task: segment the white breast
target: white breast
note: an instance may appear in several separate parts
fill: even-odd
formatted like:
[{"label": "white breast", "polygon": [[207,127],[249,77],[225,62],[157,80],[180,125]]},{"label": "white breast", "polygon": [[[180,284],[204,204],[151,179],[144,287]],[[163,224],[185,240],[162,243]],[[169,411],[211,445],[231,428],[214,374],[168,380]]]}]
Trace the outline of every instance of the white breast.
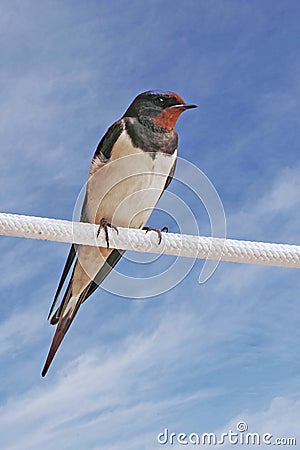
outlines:
[{"label": "white breast", "polygon": [[177,150],[172,155],[156,151],[154,159],[152,154],[134,147],[127,133],[123,131],[115,145],[109,162],[104,164],[99,161],[99,168],[94,165],[87,186],[88,198],[88,213],[90,222],[99,223],[103,217],[116,226],[140,228],[146,223],[162,192],[168,176],[177,156]]}]

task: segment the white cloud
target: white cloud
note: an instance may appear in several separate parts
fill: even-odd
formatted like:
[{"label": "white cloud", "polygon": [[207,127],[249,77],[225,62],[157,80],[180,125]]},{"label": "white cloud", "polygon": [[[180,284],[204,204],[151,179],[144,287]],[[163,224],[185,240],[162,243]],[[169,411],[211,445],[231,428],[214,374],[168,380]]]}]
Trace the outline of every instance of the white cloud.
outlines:
[{"label": "white cloud", "polygon": [[[274,239],[275,234],[277,242],[297,244],[294,240],[299,236],[294,233],[299,226],[299,209],[300,199],[299,195],[300,183],[300,166],[296,165],[293,167],[284,167],[278,172],[277,177],[266,185],[266,183],[258,184],[255,197],[247,198],[240,210],[227,215],[228,235],[233,238],[235,237],[235,232],[238,237],[242,235],[244,239],[252,240],[255,235],[265,235],[264,240],[268,241],[268,234],[270,235],[269,240]],[[253,187],[257,184],[257,180],[253,180]],[[259,193],[259,189],[265,189]]]},{"label": "white cloud", "polygon": [[274,182],[269,192],[265,193],[258,201],[256,205],[257,211],[262,215],[264,214],[273,215],[277,213],[286,214],[290,215],[286,218],[289,220],[293,220],[293,214],[296,220],[298,219],[298,208],[300,204],[300,198],[299,194],[300,190],[300,165],[296,165],[293,167],[283,167],[278,175],[277,179]]},{"label": "white cloud", "polygon": [[[89,350],[75,361],[65,367],[56,377],[43,380],[40,387],[34,388],[15,398],[11,397],[0,410],[1,436],[6,448],[10,450],[23,449],[53,448],[54,442],[63,442],[66,449],[76,447],[77,433],[89,436],[87,445],[102,441],[120,442],[121,438],[127,440],[134,431],[141,435],[141,429],[149,433],[157,422],[156,411],[172,418],[174,412],[180,406],[201,402],[218,395],[218,389],[205,389],[182,394],[168,394],[176,387],[169,384],[172,378],[172,372],[177,369],[185,372],[184,361],[193,350],[189,348],[188,342],[197,332],[196,323],[192,316],[182,313],[177,321],[177,328],[175,334],[172,324],[175,317],[170,315],[168,321],[162,319],[154,331],[129,335],[124,341],[109,348],[103,345],[96,349]],[[17,435],[13,433],[13,429],[18,429]],[[200,358],[204,358],[199,348]],[[35,429],[38,422],[38,431]]]}]

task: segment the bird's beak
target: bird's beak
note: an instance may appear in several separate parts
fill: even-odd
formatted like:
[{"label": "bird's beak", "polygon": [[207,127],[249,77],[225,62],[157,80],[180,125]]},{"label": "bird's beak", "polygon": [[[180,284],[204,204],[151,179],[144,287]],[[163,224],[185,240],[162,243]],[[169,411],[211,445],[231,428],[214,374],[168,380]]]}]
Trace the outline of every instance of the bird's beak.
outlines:
[{"label": "bird's beak", "polygon": [[175,109],[180,111],[184,111],[188,109],[191,109],[199,107],[197,106],[199,105],[191,104],[180,104],[178,105],[174,105],[168,108],[169,109]]}]

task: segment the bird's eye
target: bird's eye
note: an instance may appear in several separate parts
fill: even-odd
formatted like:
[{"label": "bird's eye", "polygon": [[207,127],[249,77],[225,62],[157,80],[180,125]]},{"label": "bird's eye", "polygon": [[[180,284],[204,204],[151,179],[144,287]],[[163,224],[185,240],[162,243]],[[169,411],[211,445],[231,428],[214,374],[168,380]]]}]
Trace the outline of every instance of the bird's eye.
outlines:
[{"label": "bird's eye", "polygon": [[166,105],[164,104],[166,103],[164,98],[163,97],[159,97],[156,99],[156,103],[160,106]]}]

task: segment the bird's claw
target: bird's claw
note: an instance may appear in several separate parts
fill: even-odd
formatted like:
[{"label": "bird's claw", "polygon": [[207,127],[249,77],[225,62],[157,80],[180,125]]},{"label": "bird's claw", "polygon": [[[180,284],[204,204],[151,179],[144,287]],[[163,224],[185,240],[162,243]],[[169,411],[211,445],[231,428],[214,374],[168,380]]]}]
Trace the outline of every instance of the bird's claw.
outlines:
[{"label": "bird's claw", "polygon": [[107,219],[103,218],[100,221],[99,227],[97,233],[97,237],[98,239],[101,229],[104,229],[105,233],[106,242],[107,244],[107,248],[109,248],[109,242],[108,227],[114,229],[117,233],[117,235],[119,231],[118,231],[117,227],[108,222]]},{"label": "bird's claw", "polygon": [[149,227],[147,226],[145,226],[141,229],[144,230],[148,233],[148,231],[155,231],[157,233],[158,237],[158,244],[160,244],[162,239],[162,232],[168,232],[168,227],[164,226],[162,229]]}]

